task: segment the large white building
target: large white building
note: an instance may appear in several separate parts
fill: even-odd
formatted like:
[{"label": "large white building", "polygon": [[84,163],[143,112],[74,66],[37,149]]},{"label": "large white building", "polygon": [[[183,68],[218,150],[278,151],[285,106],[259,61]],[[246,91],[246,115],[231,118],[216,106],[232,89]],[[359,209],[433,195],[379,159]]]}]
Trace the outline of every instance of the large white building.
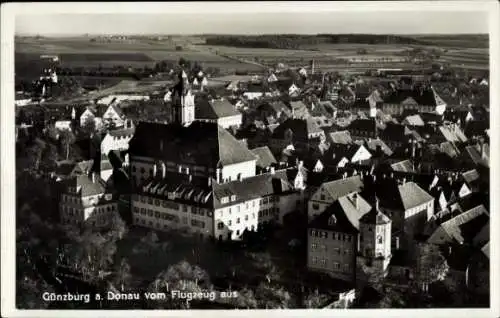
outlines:
[{"label": "large white building", "polygon": [[282,223],[285,215],[298,209],[297,203],[302,197],[302,192],[296,189],[289,183],[286,170],[251,177],[241,181],[235,181],[219,184],[210,178],[164,172],[163,168],[158,168],[156,177],[150,178],[137,187],[131,203],[134,224],[163,231],[175,229],[219,240],[239,240],[245,231],[256,231],[261,224],[271,222]]},{"label": "large white building", "polygon": [[118,215],[117,201],[115,195],[106,188],[104,181],[97,175],[92,172],[90,176],[85,174],[76,176],[64,181],[64,186],[65,190],[62,194],[59,206],[60,217],[62,224],[71,224],[95,227],[104,227],[109,226],[114,217]]}]

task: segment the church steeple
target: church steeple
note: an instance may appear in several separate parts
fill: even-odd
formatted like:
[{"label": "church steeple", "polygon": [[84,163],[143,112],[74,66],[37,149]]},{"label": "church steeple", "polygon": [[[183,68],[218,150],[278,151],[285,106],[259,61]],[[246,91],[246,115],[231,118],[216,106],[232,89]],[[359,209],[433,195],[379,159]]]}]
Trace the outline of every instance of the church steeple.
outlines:
[{"label": "church steeple", "polygon": [[172,103],[172,119],[173,121],[182,125],[189,125],[194,119],[194,97],[191,92],[191,88],[188,79],[188,77],[184,69],[181,69],[178,75],[178,81],[173,90]]}]

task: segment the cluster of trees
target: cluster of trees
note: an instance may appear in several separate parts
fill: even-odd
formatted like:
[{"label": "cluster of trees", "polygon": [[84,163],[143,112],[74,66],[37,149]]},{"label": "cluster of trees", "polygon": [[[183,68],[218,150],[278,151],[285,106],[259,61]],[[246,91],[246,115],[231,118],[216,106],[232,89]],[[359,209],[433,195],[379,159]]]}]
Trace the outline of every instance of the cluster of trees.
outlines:
[{"label": "cluster of trees", "polygon": [[425,45],[426,43],[409,37],[390,35],[358,34],[345,34],[339,35],[329,34],[307,35],[296,35],[286,34],[284,35],[266,35],[244,36],[220,35],[207,37],[205,41],[207,45],[219,45],[239,47],[265,48],[286,49],[298,49],[305,45],[315,45],[327,43],[343,44],[344,43],[369,44],[416,44]]}]

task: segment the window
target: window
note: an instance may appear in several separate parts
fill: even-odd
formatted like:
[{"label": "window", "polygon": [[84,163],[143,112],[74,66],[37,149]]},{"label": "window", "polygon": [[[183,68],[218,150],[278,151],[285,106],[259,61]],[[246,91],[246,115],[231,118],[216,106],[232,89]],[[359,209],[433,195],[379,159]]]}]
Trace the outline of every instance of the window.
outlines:
[{"label": "window", "polygon": [[132,165],[132,172],[136,172],[136,168],[135,165]]},{"label": "window", "polygon": [[237,236],[241,235],[240,234],[240,230],[237,230],[236,233]]},{"label": "window", "polygon": [[224,225],[222,222],[219,222],[218,224],[218,228],[219,230],[223,229]]},{"label": "window", "polygon": [[240,224],[240,218],[237,218],[236,223],[239,224]]},{"label": "window", "polygon": [[326,201],[326,196],[323,194],[320,195],[320,200],[324,201],[325,199]]},{"label": "window", "polygon": [[313,249],[314,250],[315,248],[316,250],[318,245],[314,243],[312,244],[311,245],[311,249]]},{"label": "window", "polygon": [[249,218],[248,215],[245,215],[245,221],[248,221]]},{"label": "window", "polygon": [[256,218],[255,213],[252,213],[252,218],[255,219]]},{"label": "window", "polygon": [[232,224],[232,220],[229,220],[228,223],[229,226],[233,225]]},{"label": "window", "polygon": [[341,235],[339,232],[337,235],[337,240],[341,241],[339,240],[341,240]]},{"label": "window", "polygon": [[317,263],[317,257],[313,257],[312,259],[312,263],[315,264]]},{"label": "window", "polygon": [[347,235],[347,241],[350,242],[351,242],[351,235]]},{"label": "window", "polygon": [[232,210],[230,206],[228,210],[228,211],[230,215]]},{"label": "window", "polygon": [[321,266],[324,266],[322,267],[326,266],[326,259],[322,259],[321,262]]},{"label": "window", "polygon": [[337,254],[340,255],[341,253],[340,248],[336,248],[334,249]]},{"label": "window", "polygon": [[312,206],[314,210],[318,210],[319,208],[319,204],[314,203]]},{"label": "window", "polygon": [[148,216],[152,217],[153,215],[153,210],[148,210]]},{"label": "window", "polygon": [[340,263],[334,262],[333,264],[335,269],[340,269]]},{"label": "window", "polygon": [[231,195],[231,202],[236,201],[236,195]]},{"label": "window", "polygon": [[182,211],[184,212],[188,212],[187,206],[186,205],[182,205]]},{"label": "window", "polygon": [[373,231],[371,227],[368,227],[368,231],[371,232]]},{"label": "window", "polygon": [[377,239],[378,240],[378,244],[382,244],[383,243],[383,239],[381,235],[379,235]]},{"label": "window", "polygon": [[236,207],[238,213],[239,211],[240,213],[240,206],[239,205]]},{"label": "window", "polygon": [[153,204],[153,199],[150,197],[149,196],[147,202],[148,200],[148,204]]},{"label": "window", "polygon": [[155,214],[155,218],[160,218],[160,212],[159,211],[155,211],[154,214]]},{"label": "window", "polygon": [[160,200],[156,199],[155,201],[155,205],[158,206],[160,206]]}]

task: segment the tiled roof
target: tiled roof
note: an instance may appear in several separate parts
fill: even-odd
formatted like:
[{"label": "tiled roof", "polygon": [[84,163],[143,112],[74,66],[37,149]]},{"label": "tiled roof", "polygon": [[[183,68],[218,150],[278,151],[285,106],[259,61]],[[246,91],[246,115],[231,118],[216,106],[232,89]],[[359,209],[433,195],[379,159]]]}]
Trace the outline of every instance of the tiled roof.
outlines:
[{"label": "tiled roof", "polygon": [[467,138],[461,130],[461,129],[456,126],[440,126],[439,129],[446,140],[452,142],[466,142]]},{"label": "tiled roof", "polygon": [[478,171],[475,169],[467,171],[461,174],[465,182],[469,184],[472,183],[473,183],[478,180],[479,180],[480,177]]},{"label": "tiled roof", "polygon": [[258,158],[256,164],[258,167],[265,168],[277,163],[276,159],[275,158],[267,145],[262,147],[260,147],[252,149],[251,150]]},{"label": "tiled roof", "polygon": [[323,186],[328,193],[329,193],[333,200],[336,200],[342,197],[352,193],[357,192],[356,193],[361,191],[363,187],[363,182],[360,176],[353,176],[351,177],[337,180],[329,182],[323,184]]},{"label": "tiled roof", "polygon": [[399,186],[398,189],[402,204],[405,210],[407,210],[423,204],[434,200],[434,198],[415,183],[413,182],[407,182],[404,184]]},{"label": "tiled roof", "polygon": [[233,116],[240,115],[241,113],[234,109],[234,107],[229,101],[225,100],[216,100],[212,101],[204,100],[196,104],[195,113],[195,118],[200,119],[216,119]]},{"label": "tiled roof", "polygon": [[467,159],[470,159],[473,163],[477,165],[481,164],[485,164],[487,167],[487,161],[483,159],[481,154],[479,150],[478,150],[476,146],[472,145],[473,146],[466,146],[465,149],[464,153],[465,153]]},{"label": "tiled roof", "polygon": [[79,194],[84,197],[102,194],[106,192],[104,185],[97,179],[94,183],[91,176],[83,175],[79,175],[66,180],[65,184],[66,188],[69,187],[76,188],[81,187]]},{"label": "tiled roof", "polygon": [[464,225],[477,219],[484,224],[489,221],[489,215],[484,206],[480,205],[457,216],[447,221],[442,223],[441,226],[448,235],[453,239],[460,243],[462,243],[469,238],[473,238],[477,233],[478,229],[477,225],[474,230],[475,233],[471,236],[467,237],[470,231],[466,231]]},{"label": "tiled roof", "polygon": [[[235,181],[221,184],[213,183],[213,200],[214,208],[217,208],[229,205],[233,205],[238,202],[242,202],[278,193],[292,191],[293,187],[289,184],[286,171],[285,170],[281,170],[274,173],[263,174],[244,179],[244,181]],[[222,203],[221,200],[224,196],[230,198],[232,194],[236,196],[236,201],[226,203]],[[281,180],[285,182],[277,182],[272,180]]]},{"label": "tiled roof", "polygon": [[409,125],[412,126],[424,126],[425,124],[422,118],[417,114],[415,115],[407,116],[403,122],[403,124]]},{"label": "tiled roof", "polygon": [[409,160],[405,160],[397,162],[396,162],[392,164],[391,165],[392,170],[397,172],[401,172],[410,173],[415,172],[413,165],[413,163]]},{"label": "tiled roof", "polygon": [[330,142],[336,144],[352,144],[353,142],[353,140],[351,138],[350,133],[346,130],[342,131],[338,131],[330,133],[328,135],[330,138]]},{"label": "tiled roof", "polygon": [[[355,199],[354,195],[341,197],[328,207],[326,210],[311,221],[308,228],[317,229],[321,229],[344,233],[354,234],[358,232],[359,226],[359,219],[364,215],[370,211],[371,207],[358,193]],[[358,208],[356,208],[355,202],[356,198],[358,201]]]},{"label": "tiled roof", "polygon": [[459,155],[459,151],[453,143],[449,142],[445,142],[440,144],[440,151],[445,154],[449,157],[451,158],[455,158]]},{"label": "tiled roof", "polygon": [[366,143],[367,148],[373,153],[375,153],[379,147],[386,156],[390,156],[394,153],[393,152],[381,139],[369,139]]},{"label": "tiled roof", "polygon": [[124,118],[125,116],[123,112],[119,106],[116,104],[114,103],[109,106],[110,107],[116,112],[116,113],[120,118]]},{"label": "tiled roof", "polygon": [[220,165],[224,166],[247,161],[255,160],[255,155],[237,140],[227,131],[215,123],[207,123],[195,121],[187,127],[176,124],[166,124],[142,122],[137,126],[134,136],[130,142],[129,152],[132,155],[161,159],[169,161],[191,163],[210,167],[214,168]]}]

